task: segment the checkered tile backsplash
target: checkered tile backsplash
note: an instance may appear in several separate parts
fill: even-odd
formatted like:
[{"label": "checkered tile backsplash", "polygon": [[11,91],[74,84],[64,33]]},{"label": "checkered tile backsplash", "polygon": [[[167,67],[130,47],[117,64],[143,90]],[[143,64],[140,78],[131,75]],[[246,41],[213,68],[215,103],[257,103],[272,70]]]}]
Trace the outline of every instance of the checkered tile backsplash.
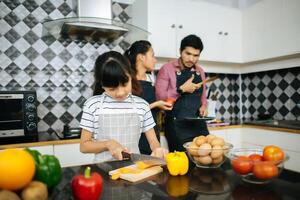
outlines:
[{"label": "checkered tile backsplash", "polygon": [[[55,19],[63,17],[71,17],[76,16],[76,5],[73,0],[1,0],[0,6],[0,90],[36,90],[38,98],[38,113],[39,119],[38,128],[40,132],[54,133],[53,131],[61,132],[64,124],[68,124],[72,127],[78,127],[84,101],[92,95],[93,75],[92,71],[94,62],[98,55],[109,50],[114,50],[122,52],[129,46],[125,36],[117,43],[88,42],[83,40],[73,40],[66,38],[42,37],[42,21],[47,18]],[[299,94],[300,77],[298,68],[242,75],[242,88],[239,85],[240,75],[221,74],[219,79],[207,86],[212,89],[211,96],[215,92],[219,92],[217,100],[217,118],[234,120],[240,118],[240,104],[239,91],[242,89],[242,110],[243,118],[255,117],[257,113],[267,111],[274,113],[277,119],[299,119],[299,110],[296,106],[300,99]],[[113,3],[112,7],[114,19],[124,22],[130,22],[131,6],[125,4]],[[54,134],[40,134],[40,137],[55,137]],[[208,77],[215,74],[207,74]]]},{"label": "checkered tile backsplash", "polygon": [[[209,99],[211,100],[212,96],[216,95],[217,99],[216,108],[216,118],[224,120],[224,119],[228,119],[232,121],[236,121],[239,120],[240,109],[239,84],[239,75],[233,74],[219,74],[219,79],[207,84],[207,94],[210,88],[210,90],[211,90]],[[211,77],[215,75],[216,74],[208,73],[206,75],[207,77]]]},{"label": "checkered tile backsplash", "polygon": [[[115,50],[121,52],[129,46],[125,36],[113,43],[88,42],[83,40],[72,40],[68,38],[63,38],[57,39],[51,36],[42,37],[42,26],[41,22],[45,19],[55,19],[65,17],[72,17],[77,16],[76,11],[76,5],[74,0],[0,0],[0,90],[36,90],[38,98],[38,113],[39,119],[38,128],[39,132],[44,132],[53,133],[53,130],[61,132],[64,124],[68,124],[72,127],[78,127],[83,103],[88,98],[92,95],[92,91],[93,75],[92,71],[94,62],[98,55],[109,50]],[[131,6],[113,2],[112,8],[113,12],[113,19],[119,20],[123,22],[130,22]],[[48,134],[40,134],[41,137],[48,137]],[[50,137],[56,137],[52,133]]]},{"label": "checkered tile backsplash", "polygon": [[243,106],[242,109],[243,119],[256,119],[259,113],[266,113],[273,114],[274,119],[295,120],[300,120],[300,108],[296,105],[300,103],[300,67],[293,68],[268,71],[264,72],[245,74],[242,75],[242,102]]}]

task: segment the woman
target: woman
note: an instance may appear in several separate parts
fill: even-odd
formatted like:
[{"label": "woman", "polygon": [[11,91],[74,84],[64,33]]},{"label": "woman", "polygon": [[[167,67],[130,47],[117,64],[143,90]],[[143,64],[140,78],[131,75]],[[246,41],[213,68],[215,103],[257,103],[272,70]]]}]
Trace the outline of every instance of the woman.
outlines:
[{"label": "woman", "polygon": [[[156,102],[155,95],[155,91],[153,78],[152,78],[150,73],[146,72],[153,72],[155,67],[156,59],[154,56],[154,52],[149,41],[140,40],[133,43],[130,48],[126,50],[125,55],[129,60],[131,62],[131,66],[135,77],[138,81],[139,85],[133,85],[135,89],[133,92],[138,96],[144,99],[150,104],[150,108],[155,121],[157,123],[157,115],[160,109],[165,110],[171,110],[173,106],[169,103],[165,102],[161,100]],[[142,154],[151,154],[151,150],[148,142],[146,137],[143,132],[139,141],[139,149]],[[159,141],[160,135],[157,125],[155,126],[156,136]]]},{"label": "woman", "polygon": [[139,153],[138,142],[141,132],[144,132],[151,147],[152,155],[163,158],[168,151],[160,147],[160,143],[157,139],[153,128],[155,124],[149,108],[149,104],[141,98],[131,94],[132,88],[132,82],[134,82],[133,74],[128,61],[122,54],[114,51],[110,51],[99,56],[96,61],[94,71],[95,84],[94,85],[94,96],[90,98],[85,102],[80,126],[82,130],[80,142],[80,150],[84,153],[96,153],[95,161],[105,161],[114,158],[119,160],[123,159],[122,154],[123,151],[128,152]]}]

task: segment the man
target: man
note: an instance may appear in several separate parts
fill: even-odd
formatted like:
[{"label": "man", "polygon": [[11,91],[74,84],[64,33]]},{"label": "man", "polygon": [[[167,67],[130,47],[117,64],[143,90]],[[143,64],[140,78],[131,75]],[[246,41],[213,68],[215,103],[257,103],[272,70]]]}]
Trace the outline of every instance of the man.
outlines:
[{"label": "man", "polygon": [[[203,45],[201,39],[195,35],[189,35],[182,39],[180,49],[180,58],[163,65],[158,74],[155,87],[156,89],[156,96],[157,100],[163,100],[167,98],[172,98],[176,100],[174,105],[172,111],[166,111],[165,125],[166,123],[165,131],[169,146],[169,150],[172,151],[176,150],[179,151],[185,150],[182,146],[183,143],[190,140],[200,134],[208,134],[207,128],[205,123],[202,119],[197,121],[197,117],[207,115],[207,109],[206,88],[198,84],[205,79],[205,74],[202,68],[197,64],[199,59],[200,54],[203,49]],[[178,129],[178,123],[175,122],[180,122],[180,130]],[[186,129],[189,133],[184,133]],[[182,124],[184,121],[185,125]]]}]

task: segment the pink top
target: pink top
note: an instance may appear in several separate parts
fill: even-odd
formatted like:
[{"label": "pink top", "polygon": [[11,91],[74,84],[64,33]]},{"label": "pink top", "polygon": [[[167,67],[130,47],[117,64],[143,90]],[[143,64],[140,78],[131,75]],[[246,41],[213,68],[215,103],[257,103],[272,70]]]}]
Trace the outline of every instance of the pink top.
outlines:
[{"label": "pink top", "polygon": [[[177,91],[176,84],[176,72],[181,70],[181,68],[179,63],[179,59],[172,61],[162,66],[162,67],[159,71],[156,80],[155,88],[156,90],[156,99],[159,100],[163,100],[169,97],[170,97],[176,100],[179,96],[180,95]],[[196,67],[190,70],[195,70],[200,73],[202,80],[205,80],[205,75],[204,70],[199,66],[201,65],[196,64]],[[203,105],[207,106],[206,89],[206,87],[203,87],[203,91],[201,96],[201,100],[202,104]]]}]

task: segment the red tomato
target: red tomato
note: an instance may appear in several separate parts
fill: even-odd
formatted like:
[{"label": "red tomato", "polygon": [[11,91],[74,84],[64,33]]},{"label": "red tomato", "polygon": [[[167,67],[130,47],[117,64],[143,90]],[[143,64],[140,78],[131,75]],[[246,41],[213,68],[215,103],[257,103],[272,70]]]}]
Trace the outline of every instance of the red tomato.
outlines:
[{"label": "red tomato", "polygon": [[283,160],[285,155],[284,154],[283,150],[282,149],[278,147],[273,145],[268,145],[270,146],[266,146],[263,151],[263,156],[264,160],[269,161],[279,161]]},{"label": "red tomato", "polygon": [[166,98],[164,101],[170,104],[172,104],[172,107],[174,105],[175,101],[173,98]]},{"label": "red tomato", "polygon": [[253,167],[253,161],[249,158],[246,156],[238,156],[238,157],[234,159],[231,161],[232,167],[235,172],[239,174],[243,174],[241,175],[247,174],[251,172]]},{"label": "red tomato", "polygon": [[279,171],[277,166],[271,162],[262,162],[255,164],[253,168],[253,173],[256,178],[260,179],[264,179],[264,180],[273,178],[274,177],[278,176]]},{"label": "red tomato", "polygon": [[249,154],[249,158],[253,161],[255,162],[262,161],[263,161],[263,156],[259,154],[251,154],[250,156]]}]

